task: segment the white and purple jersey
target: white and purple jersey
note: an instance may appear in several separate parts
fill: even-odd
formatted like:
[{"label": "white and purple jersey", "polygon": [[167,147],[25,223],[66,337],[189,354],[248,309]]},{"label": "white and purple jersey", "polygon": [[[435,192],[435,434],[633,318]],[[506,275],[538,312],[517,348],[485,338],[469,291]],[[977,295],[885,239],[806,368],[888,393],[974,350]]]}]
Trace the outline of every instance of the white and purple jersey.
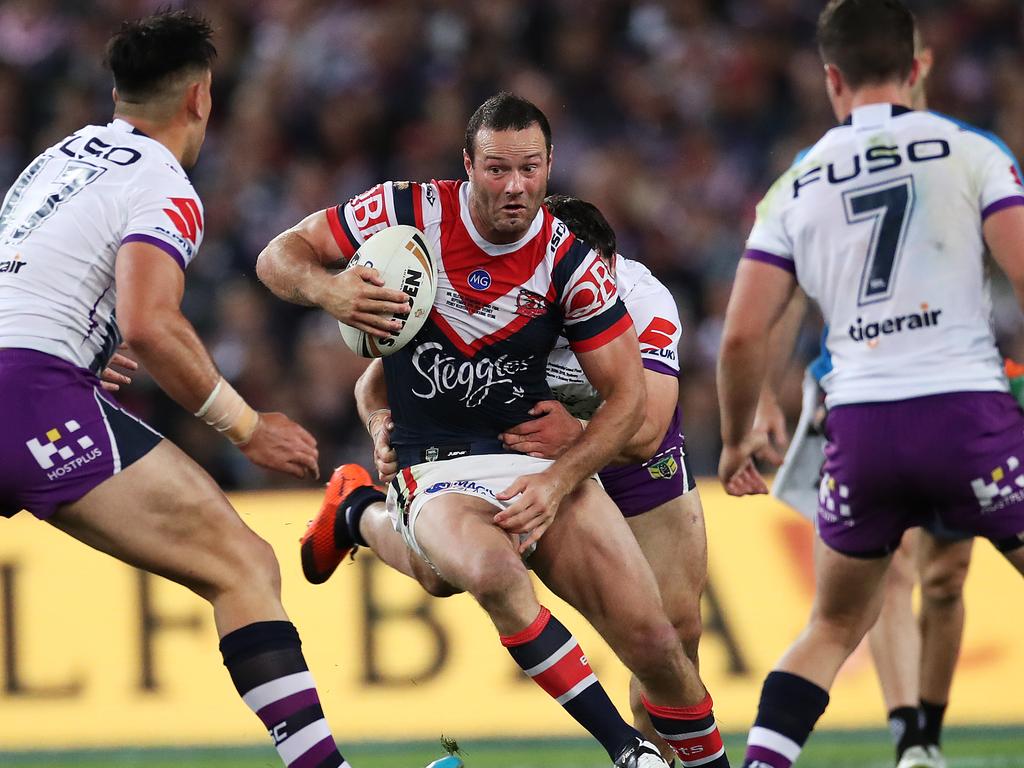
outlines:
[{"label": "white and purple jersey", "polygon": [[[637,330],[643,366],[647,369],[673,376],[679,376],[678,346],[681,335],[681,324],[676,304],[669,290],[641,263],[616,254],[615,271],[619,294]],[[547,361],[547,381],[554,395],[574,417],[589,419],[600,404],[602,398],[587,379],[567,339],[562,336]]]},{"label": "white and purple jersey", "polygon": [[46,353],[98,374],[121,341],[116,322],[115,260],[121,244],[135,241],[149,243],[163,250],[184,269],[194,257],[202,240],[203,207],[181,165],[167,147],[136,130],[127,122],[119,119],[104,126],[87,126],[41,153],[11,186],[0,209],[0,348],[30,349]]},{"label": "white and purple jersey", "polygon": [[1007,391],[1007,385],[991,325],[991,308],[983,261],[982,223],[990,215],[1009,206],[1024,204],[1024,191],[1013,160],[989,138],[943,116],[884,103],[858,107],[844,124],[831,130],[774,184],[759,205],[745,256],[791,270],[806,293],[818,302],[828,326],[827,346],[834,367],[822,380],[829,406],[905,399],[956,391]]}]

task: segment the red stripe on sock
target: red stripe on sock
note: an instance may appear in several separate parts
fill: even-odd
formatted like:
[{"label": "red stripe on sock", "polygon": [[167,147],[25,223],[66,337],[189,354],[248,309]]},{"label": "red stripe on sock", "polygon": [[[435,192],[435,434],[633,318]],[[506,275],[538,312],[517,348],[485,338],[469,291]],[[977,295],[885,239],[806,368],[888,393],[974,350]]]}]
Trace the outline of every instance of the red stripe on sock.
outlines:
[{"label": "red stripe on sock", "polygon": [[667,719],[682,720],[693,720],[702,718],[711,714],[713,707],[713,702],[709,692],[704,699],[696,705],[685,707],[668,707],[653,704],[643,695],[642,702],[646,710],[653,715]]},{"label": "red stripe on sock", "polygon": [[551,615],[548,609],[541,605],[541,610],[532,623],[523,630],[513,635],[500,637],[501,644],[506,647],[512,647],[525,644],[537,638],[547,625]]},{"label": "red stripe on sock", "polygon": [[576,644],[566,655],[551,667],[537,675],[532,679],[553,698],[558,699],[591,674],[592,670],[580,646]]},{"label": "red stripe on sock", "polygon": [[722,738],[717,726],[714,731],[702,737],[676,740],[677,739],[665,739],[680,759],[687,761],[697,760],[703,757],[708,757],[717,753],[723,746]]}]

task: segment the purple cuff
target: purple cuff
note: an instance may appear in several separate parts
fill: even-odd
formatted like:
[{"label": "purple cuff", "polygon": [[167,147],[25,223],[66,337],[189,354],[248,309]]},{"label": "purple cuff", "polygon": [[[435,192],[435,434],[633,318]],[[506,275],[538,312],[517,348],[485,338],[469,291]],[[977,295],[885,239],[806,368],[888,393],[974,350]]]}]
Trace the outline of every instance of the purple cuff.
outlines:
[{"label": "purple cuff", "polygon": [[796,274],[795,263],[790,259],[768,252],[755,249],[747,249],[742,257],[766,263],[785,270],[795,275]]},{"label": "purple cuff", "polygon": [[676,377],[680,376],[678,371],[660,360],[656,360],[645,357],[642,357],[642,363],[644,368],[655,372]]},{"label": "purple cuff", "polygon": [[990,215],[1007,208],[1020,205],[1024,205],[1024,196],[1018,195],[1007,197],[994,202],[987,206],[982,212],[981,218],[984,222]]},{"label": "purple cuff", "polygon": [[149,235],[141,234],[130,234],[122,239],[121,244],[133,242],[140,242],[152,245],[162,250],[173,258],[184,272],[186,266],[185,259],[179,251],[170,244],[158,238]]}]

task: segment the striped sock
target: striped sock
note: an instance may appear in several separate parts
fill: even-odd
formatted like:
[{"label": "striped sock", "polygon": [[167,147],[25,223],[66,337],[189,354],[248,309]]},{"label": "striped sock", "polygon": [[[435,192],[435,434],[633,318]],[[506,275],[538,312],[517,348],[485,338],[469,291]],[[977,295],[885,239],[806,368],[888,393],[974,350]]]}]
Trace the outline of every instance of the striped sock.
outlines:
[{"label": "striped sock", "polygon": [[576,639],[547,609],[542,607],[536,619],[525,629],[514,635],[501,637],[501,641],[520,667],[579,723],[599,741],[614,761],[627,746],[635,743],[640,734],[623,720],[598,681]]},{"label": "striped sock", "polygon": [[829,699],[828,692],[806,679],[794,674],[774,670],[767,677],[762,689],[757,716],[748,737],[744,768],[789,768],[796,761],[817,721],[826,709]]},{"label": "striped sock", "polygon": [[351,768],[339,752],[323,714],[314,682],[301,652],[301,644],[295,627],[288,621],[254,622],[230,633],[221,639],[220,648],[227,668],[238,692],[267,728],[282,761],[289,768]]},{"label": "striped sock", "polygon": [[642,701],[659,736],[669,744],[685,768],[694,768],[701,766],[708,768],[728,768],[729,764],[722,739],[712,711],[713,703],[711,696],[707,694],[704,700],[696,705],[688,707],[665,707],[652,704],[645,697]]}]

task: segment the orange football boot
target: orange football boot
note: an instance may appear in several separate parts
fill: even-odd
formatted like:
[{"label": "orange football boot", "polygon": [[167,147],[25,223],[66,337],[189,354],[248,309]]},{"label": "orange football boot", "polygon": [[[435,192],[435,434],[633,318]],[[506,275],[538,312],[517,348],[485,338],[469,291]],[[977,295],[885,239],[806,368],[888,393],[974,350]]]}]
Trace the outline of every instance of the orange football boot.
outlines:
[{"label": "orange football boot", "polygon": [[327,580],[346,556],[354,553],[358,546],[349,533],[344,509],[346,499],[358,488],[374,485],[368,471],[358,464],[343,464],[335,469],[327,485],[324,500],[317,516],[309,525],[300,542],[302,568],[306,579],[313,584],[321,584]]}]

